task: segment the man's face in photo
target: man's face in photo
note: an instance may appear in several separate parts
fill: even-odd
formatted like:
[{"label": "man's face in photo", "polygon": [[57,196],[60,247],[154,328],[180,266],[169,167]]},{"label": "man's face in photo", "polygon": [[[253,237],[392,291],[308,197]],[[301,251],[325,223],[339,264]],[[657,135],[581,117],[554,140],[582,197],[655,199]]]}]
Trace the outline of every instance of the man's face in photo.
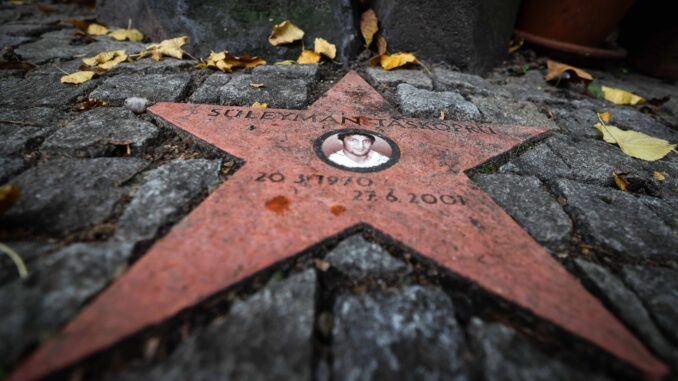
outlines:
[{"label": "man's face in photo", "polygon": [[368,136],[357,134],[345,136],[343,140],[343,144],[344,150],[356,156],[366,156],[369,152],[372,145],[372,141]]}]

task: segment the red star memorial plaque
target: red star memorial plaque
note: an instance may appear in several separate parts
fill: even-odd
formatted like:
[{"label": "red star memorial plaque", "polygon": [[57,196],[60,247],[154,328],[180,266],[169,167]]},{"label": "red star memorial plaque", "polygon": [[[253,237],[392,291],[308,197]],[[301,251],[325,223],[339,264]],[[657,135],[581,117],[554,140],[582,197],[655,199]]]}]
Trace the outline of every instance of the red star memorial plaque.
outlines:
[{"label": "red star memorial plaque", "polygon": [[355,72],[350,72],[307,110],[257,109],[242,107],[165,103],[155,104],[150,111],[202,141],[245,160],[244,166],[161,239],[136,264],[68,323],[60,334],[42,346],[17,368],[10,380],[34,380],[72,364],[154,324],[164,320],[247,277],[354,226],[366,224],[451,271],[561,327],[585,339],[655,378],[667,374],[667,367],[649,353],[640,342],[489,197],[482,192],[463,172],[547,131],[542,128],[403,118]]}]

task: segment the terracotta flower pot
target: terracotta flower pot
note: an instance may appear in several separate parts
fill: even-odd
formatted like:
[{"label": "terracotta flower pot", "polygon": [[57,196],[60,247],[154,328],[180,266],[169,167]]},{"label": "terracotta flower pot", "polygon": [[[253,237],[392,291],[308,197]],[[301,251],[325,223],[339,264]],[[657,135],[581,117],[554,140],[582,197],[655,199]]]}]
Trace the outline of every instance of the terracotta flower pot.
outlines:
[{"label": "terracotta flower pot", "polygon": [[529,42],[566,55],[605,59],[619,59],[624,57],[626,53],[623,49],[611,49],[601,48],[600,45],[613,30],[633,4],[635,0],[524,0],[516,24],[516,34]]}]

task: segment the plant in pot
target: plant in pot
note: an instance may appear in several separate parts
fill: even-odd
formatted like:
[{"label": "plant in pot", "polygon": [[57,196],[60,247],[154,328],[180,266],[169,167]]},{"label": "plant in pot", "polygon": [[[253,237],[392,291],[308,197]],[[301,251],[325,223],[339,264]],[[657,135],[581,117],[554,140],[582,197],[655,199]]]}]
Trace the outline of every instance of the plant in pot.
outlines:
[{"label": "plant in pot", "polygon": [[545,48],[550,54],[561,59],[586,64],[596,64],[611,60],[623,59],[626,55],[626,50],[619,48],[604,47],[602,44],[622,19],[633,4],[635,0],[523,0],[516,24],[515,35],[530,43]]}]

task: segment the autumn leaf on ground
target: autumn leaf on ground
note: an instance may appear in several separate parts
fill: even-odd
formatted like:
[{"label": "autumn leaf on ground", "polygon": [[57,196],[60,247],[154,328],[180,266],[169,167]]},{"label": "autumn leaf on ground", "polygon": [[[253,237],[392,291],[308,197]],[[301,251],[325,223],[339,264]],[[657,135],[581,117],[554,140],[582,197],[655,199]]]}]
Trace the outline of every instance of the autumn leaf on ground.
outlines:
[{"label": "autumn leaf on ground", "polygon": [[298,65],[299,64],[315,64],[319,62],[320,60],[320,54],[317,53],[313,51],[304,49],[301,53],[297,60]]},{"label": "autumn leaf on ground", "polygon": [[68,19],[63,21],[63,23],[71,25],[80,30],[84,32],[85,32],[90,24],[90,23],[84,20],[72,19]]},{"label": "autumn leaf on ground", "polygon": [[544,78],[546,81],[550,81],[559,77],[565,72],[566,72],[578,79],[582,81],[589,82],[593,80],[593,78],[590,74],[583,70],[572,66],[551,60],[547,60],[547,72]]},{"label": "autumn leaf on ground", "polygon": [[652,174],[655,179],[661,182],[665,181],[667,175],[665,172],[653,171],[653,173]]},{"label": "autumn leaf on ground", "polygon": [[304,31],[292,23],[288,20],[287,20],[274,26],[268,40],[270,44],[276,46],[293,42],[302,39],[304,35]]},{"label": "autumn leaf on ground", "polygon": [[82,60],[85,64],[91,66],[95,66],[104,70],[109,70],[119,63],[127,60],[128,56],[124,50],[113,51],[103,52],[98,54],[94,57],[84,58]]},{"label": "autumn leaf on ground", "polygon": [[370,65],[375,66],[379,64],[386,70],[391,70],[405,65],[409,63],[417,63],[416,57],[412,53],[399,52],[391,55],[383,55],[374,57],[369,61]]},{"label": "autumn leaf on ground", "polygon": [[105,101],[94,99],[87,99],[87,100],[79,103],[73,106],[72,111],[80,112],[85,111],[87,111],[93,108],[106,106],[109,104]]},{"label": "autumn leaf on ground", "polygon": [[274,63],[274,65],[292,65],[296,63],[296,61],[294,60],[282,60],[284,61],[279,61]]},{"label": "autumn leaf on ground", "polygon": [[144,36],[138,29],[118,29],[110,33],[110,36],[114,39],[120,41],[128,40],[134,42],[138,42],[143,40]]},{"label": "autumn leaf on ground", "polygon": [[147,47],[148,50],[151,54],[151,58],[156,61],[160,61],[162,56],[167,56],[179,59],[183,58],[184,51],[181,47],[188,42],[188,36],[183,36],[172,39],[165,40],[157,44],[152,44]]},{"label": "autumn leaf on ground", "polygon": [[618,89],[603,86],[601,87],[604,99],[612,103],[620,105],[633,105],[645,103],[645,99],[632,93],[628,92],[624,90]]},{"label": "autumn leaf on ground", "polygon": [[613,175],[613,179],[618,188],[622,191],[627,191],[628,182],[623,178],[623,174],[617,174],[614,170],[612,174]]},{"label": "autumn leaf on ground", "polygon": [[8,184],[0,186],[0,214],[4,213],[7,210],[20,198],[20,190],[16,185],[12,184]]},{"label": "autumn leaf on ground", "polygon": [[314,52],[320,54],[324,55],[331,59],[334,59],[336,55],[336,46],[321,38],[315,38],[314,43]]},{"label": "autumn leaf on ground", "polygon": [[25,62],[11,61],[3,61],[1,62],[0,63],[0,70],[18,70],[27,71],[32,69],[36,67],[36,66],[30,63]]},{"label": "autumn leaf on ground", "polygon": [[110,30],[104,26],[99,24],[94,23],[88,25],[86,31],[87,34],[92,35],[104,35],[109,34]]},{"label": "autumn leaf on ground", "polygon": [[60,78],[61,83],[66,84],[81,84],[88,81],[92,79],[96,72],[90,71],[77,71],[77,72],[63,76]]},{"label": "autumn leaf on ground", "polygon": [[597,113],[598,116],[604,123],[608,123],[610,120],[611,116],[609,112],[600,112],[602,113]]},{"label": "autumn leaf on ground", "polygon": [[239,57],[231,55],[228,51],[221,51],[223,52],[211,53],[208,57],[206,63],[208,67],[214,67],[225,72],[232,72],[232,68],[253,68],[266,63],[266,61],[257,56],[251,57],[253,56],[246,55]]},{"label": "autumn leaf on ground", "polygon": [[630,156],[647,161],[654,161],[662,158],[676,148],[676,144],[671,144],[665,140],[649,136],[639,132],[630,130],[622,130],[614,126],[597,123],[594,127],[603,135],[603,139],[609,143],[617,144],[623,152]]},{"label": "autumn leaf on ground", "polygon": [[250,83],[249,86],[253,88],[262,88],[266,86],[262,83]]},{"label": "autumn leaf on ground", "polygon": [[381,55],[385,55],[387,52],[387,42],[384,37],[380,34],[378,34],[377,37],[376,42],[377,54],[381,56]]},{"label": "autumn leaf on ground", "polygon": [[251,105],[251,108],[257,108],[261,109],[262,108],[268,108],[268,104],[267,103],[263,103],[255,102]]},{"label": "autumn leaf on ground", "polygon": [[508,52],[509,54],[513,54],[514,53],[520,49],[524,43],[524,39],[523,38],[519,38],[510,42],[512,43],[509,45]]},{"label": "autumn leaf on ground", "polygon": [[378,30],[378,20],[376,15],[374,11],[370,8],[361,15],[360,22],[360,27],[361,33],[365,41],[365,48],[369,48],[373,40],[373,36]]}]

